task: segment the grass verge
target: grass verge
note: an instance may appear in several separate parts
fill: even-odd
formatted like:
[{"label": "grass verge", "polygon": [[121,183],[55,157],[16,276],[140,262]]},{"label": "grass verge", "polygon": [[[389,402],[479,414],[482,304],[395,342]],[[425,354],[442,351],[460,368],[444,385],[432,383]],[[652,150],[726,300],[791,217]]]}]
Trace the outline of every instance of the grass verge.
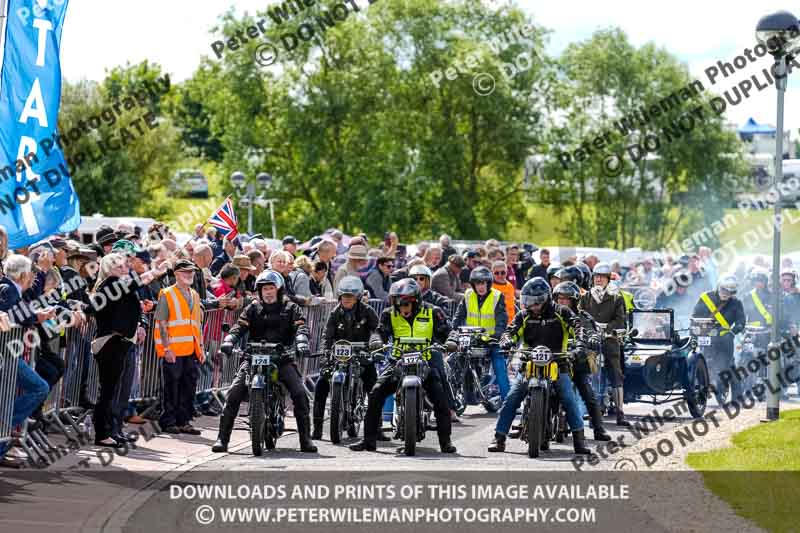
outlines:
[{"label": "grass verge", "polygon": [[702,453],[691,453],[687,458],[688,465],[702,473],[706,487],[729,504],[736,513],[768,531],[787,532],[800,530],[800,520],[797,511],[800,498],[800,410],[783,411],[779,421],[754,427],[735,435],[732,440],[733,447]]}]

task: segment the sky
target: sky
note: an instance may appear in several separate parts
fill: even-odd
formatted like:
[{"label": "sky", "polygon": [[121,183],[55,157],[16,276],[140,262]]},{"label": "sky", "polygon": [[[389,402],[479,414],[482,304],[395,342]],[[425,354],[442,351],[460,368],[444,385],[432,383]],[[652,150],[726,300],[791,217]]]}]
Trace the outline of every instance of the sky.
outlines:
[{"label": "sky", "polygon": [[[719,94],[771,65],[769,55],[726,78],[721,77],[712,86],[703,71],[721,61],[731,62],[747,48],[755,47],[755,26],[762,15],[788,7],[786,3],[769,0],[754,2],[725,2],[718,0],[676,0],[664,2],[573,0],[568,3],[549,0],[519,0],[515,3],[539,24],[551,30],[547,52],[558,54],[570,43],[585,40],[599,29],[616,26],[625,31],[636,47],[651,41],[664,48],[688,66],[692,75],[711,90]],[[74,81],[84,78],[98,81],[104,78],[105,71],[115,66],[147,60],[158,63],[177,81],[190,77],[203,55],[212,55],[210,44],[219,37],[210,32],[220,14],[232,7],[239,13],[254,13],[276,4],[279,0],[141,0],[123,5],[121,0],[72,0],[69,6],[62,41],[62,71],[67,80]],[[762,91],[755,91],[735,107],[729,105],[726,115],[728,121],[741,125],[751,116],[759,123],[775,124],[776,92],[773,85]],[[786,95],[785,128],[794,130],[792,138],[797,139],[800,120],[800,80],[791,77]],[[500,5],[500,0],[486,0],[492,5]],[[366,6],[366,0],[356,0],[359,5]]]}]

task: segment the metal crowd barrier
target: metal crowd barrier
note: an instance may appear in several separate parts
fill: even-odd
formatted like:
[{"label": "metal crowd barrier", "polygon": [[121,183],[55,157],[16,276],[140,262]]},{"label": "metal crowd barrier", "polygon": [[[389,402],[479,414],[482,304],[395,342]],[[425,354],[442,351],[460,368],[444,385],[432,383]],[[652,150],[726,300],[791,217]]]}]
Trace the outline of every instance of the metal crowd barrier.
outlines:
[{"label": "metal crowd barrier", "polygon": [[18,365],[16,355],[9,349],[10,343],[14,340],[21,340],[22,336],[22,328],[17,327],[8,332],[4,332],[0,333],[0,345],[2,348],[0,351],[0,443],[8,442],[11,438],[12,426],[13,406],[17,391],[17,371]]}]

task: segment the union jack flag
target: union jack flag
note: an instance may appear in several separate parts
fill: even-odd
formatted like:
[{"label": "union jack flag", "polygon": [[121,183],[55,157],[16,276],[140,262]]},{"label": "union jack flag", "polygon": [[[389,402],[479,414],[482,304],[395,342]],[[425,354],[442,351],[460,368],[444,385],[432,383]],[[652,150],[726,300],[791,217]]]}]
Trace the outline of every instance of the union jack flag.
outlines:
[{"label": "union jack flag", "polygon": [[229,196],[222,204],[208,219],[208,223],[215,227],[220,235],[225,239],[232,240],[238,235],[238,222],[233,208],[233,204]]}]

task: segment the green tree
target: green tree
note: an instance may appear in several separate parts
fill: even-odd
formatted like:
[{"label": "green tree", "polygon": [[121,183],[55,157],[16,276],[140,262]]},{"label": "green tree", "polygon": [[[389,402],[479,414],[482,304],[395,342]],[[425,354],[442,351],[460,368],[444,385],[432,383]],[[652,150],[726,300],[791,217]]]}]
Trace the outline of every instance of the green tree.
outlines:
[{"label": "green tree", "polygon": [[[664,50],[650,44],[635,48],[620,29],[597,31],[588,41],[569,45],[560,60],[562,75],[553,93],[552,107],[564,116],[549,129],[543,151],[552,154],[566,150],[574,153],[582,141],[592,142],[596,135],[611,131],[610,140],[599,154],[574,161],[566,168],[552,157],[546,166],[542,178],[535,181],[533,193],[567,213],[568,223],[562,225],[564,236],[578,244],[624,248],[636,246],[656,248],[685,233],[690,227],[720,218],[723,208],[729,204],[746,172],[740,143],[733,132],[726,130],[722,118],[714,114],[707,103],[711,96],[704,92],[701,97],[685,101],[651,121],[640,124],[629,135],[622,135],[614,123],[641,108],[649,109],[693,82],[686,67]],[[694,118],[694,127],[668,141],[663,128],[683,115]],[[603,167],[611,154],[617,154],[622,165],[618,174]],[[634,145],[655,146],[654,136],[660,140],[659,146],[645,157]],[[702,118],[690,110],[702,109]]]},{"label": "green tree", "polygon": [[[85,81],[74,84],[63,84],[59,129],[75,187],[81,202],[81,210],[85,213],[101,212],[108,216],[132,214],[137,211],[158,216],[165,212],[164,208],[155,210],[149,200],[155,191],[164,187],[182,156],[177,131],[163,113],[162,101],[168,93],[159,94],[156,87],[166,91],[160,67],[145,62],[112,69],[101,84]],[[70,141],[68,135],[74,127],[81,131],[81,136],[75,141]],[[92,128],[90,123],[93,117],[101,117],[98,128]],[[155,118],[152,129],[145,118],[150,112]]]}]

